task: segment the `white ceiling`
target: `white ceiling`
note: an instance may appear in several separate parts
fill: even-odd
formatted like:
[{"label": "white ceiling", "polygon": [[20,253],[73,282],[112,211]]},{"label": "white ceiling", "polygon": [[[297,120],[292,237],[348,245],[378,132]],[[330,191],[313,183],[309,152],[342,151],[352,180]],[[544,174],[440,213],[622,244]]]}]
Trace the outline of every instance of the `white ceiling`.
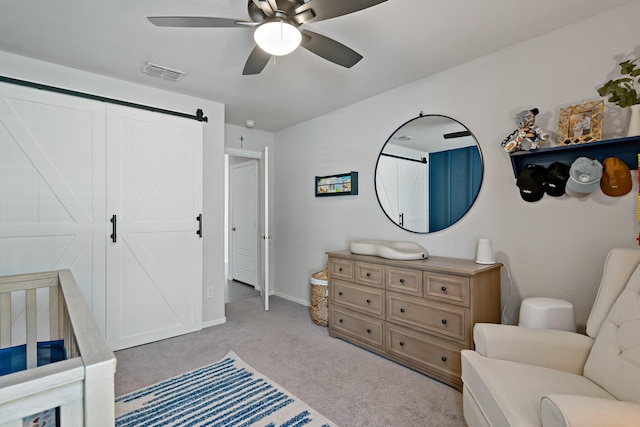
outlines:
[{"label": "white ceiling", "polygon": [[[169,15],[212,16],[247,20],[247,0],[0,0],[0,50],[163,89],[217,101],[226,104],[226,123],[243,126],[246,120],[254,120],[256,129],[274,132],[372,96],[633,1],[627,0],[391,0],[371,8],[348,15],[305,25],[310,30],[332,38],[359,52],[365,58],[350,69],[342,68],[300,48],[268,65],[260,75],[241,76],[245,61],[254,46],[251,29],[239,28],[163,28],[152,25],[145,17]],[[147,61],[186,72],[186,76],[178,82],[171,82],[142,73],[141,69]],[[531,58],[524,52],[523,67],[528,61],[543,62],[545,58]]]}]

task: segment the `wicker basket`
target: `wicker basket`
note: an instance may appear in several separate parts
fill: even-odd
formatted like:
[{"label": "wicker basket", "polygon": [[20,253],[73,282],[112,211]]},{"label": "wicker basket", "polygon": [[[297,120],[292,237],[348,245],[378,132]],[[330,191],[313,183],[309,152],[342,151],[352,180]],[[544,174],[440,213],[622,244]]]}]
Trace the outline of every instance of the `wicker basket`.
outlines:
[{"label": "wicker basket", "polygon": [[318,325],[323,326],[328,326],[328,269],[326,269],[313,274],[311,279],[310,302],[310,315],[313,322]]}]

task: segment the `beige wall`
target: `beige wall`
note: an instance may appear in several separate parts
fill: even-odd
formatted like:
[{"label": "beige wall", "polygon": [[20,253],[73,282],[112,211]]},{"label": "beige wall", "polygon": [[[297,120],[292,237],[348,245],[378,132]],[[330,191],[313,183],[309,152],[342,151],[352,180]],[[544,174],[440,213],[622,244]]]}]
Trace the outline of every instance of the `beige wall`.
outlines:
[{"label": "beige wall", "polygon": [[[506,322],[516,322],[521,298],[532,296],[547,296],[567,299],[575,305],[578,324],[584,324],[597,290],[605,256],[612,247],[637,247],[636,183],[631,194],[617,198],[607,197],[599,191],[583,199],[546,197],[535,203],[524,202],[519,196],[508,155],[500,146],[502,139],[515,129],[512,114],[533,107],[541,109],[536,123],[556,137],[559,107],[598,97],[596,90],[616,68],[620,58],[636,49],[640,34],[637,18],[640,14],[640,1],[630,5],[471,62],[276,133],[275,228],[274,232],[276,288],[278,294],[303,303],[309,299],[309,275],[324,266],[326,250],[346,249],[351,239],[371,238],[414,241],[424,246],[431,254],[474,259],[477,238],[492,238],[498,261],[505,264],[502,283]],[[404,122],[418,115],[420,111],[450,116],[465,124],[477,137],[483,154],[485,171],[483,184],[478,199],[467,216],[447,230],[427,235],[409,233],[393,225],[384,215],[374,193],[374,169],[378,153],[388,136]],[[313,177],[351,171],[359,171],[360,195],[346,197],[314,198]],[[622,136],[627,114],[606,105],[605,137]],[[576,45],[582,46],[576,55]]]}]

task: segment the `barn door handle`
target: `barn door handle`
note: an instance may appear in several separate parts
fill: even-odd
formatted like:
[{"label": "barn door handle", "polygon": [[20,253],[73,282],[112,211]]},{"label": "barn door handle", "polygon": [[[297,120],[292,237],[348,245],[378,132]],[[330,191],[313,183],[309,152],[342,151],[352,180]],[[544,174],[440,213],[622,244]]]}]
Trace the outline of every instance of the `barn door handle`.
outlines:
[{"label": "barn door handle", "polygon": [[202,214],[199,214],[196,218],[199,224],[198,227],[198,231],[197,229],[196,233],[200,238],[202,238]]},{"label": "barn door handle", "polygon": [[113,242],[115,243],[117,239],[116,226],[117,220],[117,216],[114,214],[110,220],[110,221],[112,224],[112,232],[111,236],[110,236]]}]

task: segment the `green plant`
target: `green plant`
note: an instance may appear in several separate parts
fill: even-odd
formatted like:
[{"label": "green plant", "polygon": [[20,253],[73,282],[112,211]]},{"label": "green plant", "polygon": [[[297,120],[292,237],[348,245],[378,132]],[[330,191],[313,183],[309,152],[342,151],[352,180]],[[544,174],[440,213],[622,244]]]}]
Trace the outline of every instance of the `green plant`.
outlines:
[{"label": "green plant", "polygon": [[609,96],[608,101],[616,104],[622,107],[628,107],[632,105],[640,104],[640,99],[635,85],[640,85],[640,68],[636,69],[636,62],[639,58],[632,60],[627,60],[619,64],[622,77],[618,79],[607,81],[602,87],[598,88],[599,95],[603,97]]}]

